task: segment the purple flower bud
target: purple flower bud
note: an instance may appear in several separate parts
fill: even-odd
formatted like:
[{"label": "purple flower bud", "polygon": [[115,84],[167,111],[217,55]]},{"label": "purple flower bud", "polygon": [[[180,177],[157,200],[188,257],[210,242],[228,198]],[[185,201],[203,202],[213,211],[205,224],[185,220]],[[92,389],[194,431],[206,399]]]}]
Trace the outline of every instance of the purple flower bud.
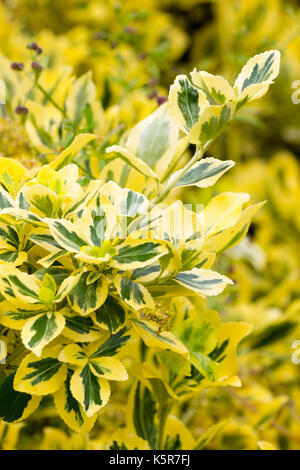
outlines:
[{"label": "purple flower bud", "polygon": [[140,60],[145,60],[147,57],[147,53],[143,52],[140,52],[138,57],[139,57]]},{"label": "purple flower bud", "polygon": [[104,31],[99,31],[94,34],[93,39],[98,40],[106,40],[108,38],[108,34]]},{"label": "purple flower bud", "polygon": [[17,71],[22,71],[24,68],[24,64],[20,62],[21,63],[15,62],[14,61],[11,65],[11,69]]},{"label": "purple flower bud", "polygon": [[38,62],[34,61],[35,62],[32,62],[31,66],[33,70],[40,73],[42,71],[42,67]]},{"label": "purple flower bud", "polygon": [[40,54],[38,55],[42,54],[43,50],[42,48],[38,47],[36,50],[37,54]]},{"label": "purple flower bud", "polygon": [[159,80],[156,78],[154,77],[149,81],[148,86],[150,87],[154,87],[158,85],[159,84]]},{"label": "purple flower bud", "polygon": [[135,27],[131,26],[127,25],[129,26],[125,26],[123,30],[123,32],[129,34],[133,35],[137,33],[137,29]]},{"label": "purple flower bud", "polygon": [[151,90],[148,94],[148,98],[151,99],[156,98],[158,93],[157,92],[156,90]]},{"label": "purple flower bud", "polygon": [[27,48],[31,50],[38,51],[40,49],[37,43],[35,42],[33,42],[29,44],[28,43]]},{"label": "purple flower bud", "polygon": [[17,106],[15,109],[15,113],[21,115],[27,115],[29,111],[27,107],[23,106]]},{"label": "purple flower bud", "polygon": [[160,106],[161,105],[167,101],[167,98],[163,96],[159,95],[161,96],[157,96],[156,100],[158,105]]}]

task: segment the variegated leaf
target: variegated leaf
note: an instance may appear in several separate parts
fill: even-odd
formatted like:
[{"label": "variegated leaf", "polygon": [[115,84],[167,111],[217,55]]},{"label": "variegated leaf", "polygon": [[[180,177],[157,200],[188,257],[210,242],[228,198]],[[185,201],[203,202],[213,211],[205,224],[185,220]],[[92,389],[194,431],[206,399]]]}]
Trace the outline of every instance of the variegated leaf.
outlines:
[{"label": "variegated leaf", "polygon": [[241,215],[243,205],[249,200],[249,195],[246,193],[233,193],[229,192],[227,193],[222,193],[210,200],[204,210],[204,216],[205,236],[206,238],[218,233],[234,225]]},{"label": "variegated leaf", "polygon": [[59,415],[68,426],[74,431],[80,433],[88,433],[92,428],[95,422],[97,415],[90,417],[87,416],[79,402],[75,399],[71,392],[70,386],[70,382],[74,372],[69,369],[67,377],[64,383],[60,389],[54,394],[54,400],[55,406]]},{"label": "variegated leaf", "polygon": [[[2,380],[0,384],[0,419],[3,419],[5,423],[9,423],[18,422],[25,419],[33,413],[37,408],[42,398],[37,396],[32,396],[26,393],[22,393],[14,389],[13,384],[15,376],[15,373],[9,375]],[[0,442],[0,446],[3,451],[2,443],[4,435],[2,435]]]},{"label": "variegated leaf", "polygon": [[157,176],[147,164],[141,159],[136,156],[126,148],[116,145],[114,145],[106,149],[106,153],[113,153],[122,160],[137,171],[143,175],[147,177],[151,177],[152,178],[157,179]]},{"label": "variegated leaf", "polygon": [[208,240],[208,245],[209,249],[213,249],[217,254],[233,247],[241,241],[245,236],[249,228],[251,222],[253,218],[257,212],[265,203],[263,202],[250,206],[243,211],[235,224],[220,233],[215,235]]},{"label": "variegated leaf", "polygon": [[210,381],[214,381],[216,380],[219,367],[218,363],[210,357],[210,353],[214,350],[217,345],[221,324],[221,320],[219,314],[213,311],[201,312],[194,318],[189,318],[179,324],[176,330],[177,335],[189,351],[191,364],[205,377]]},{"label": "variegated leaf", "polygon": [[213,75],[205,71],[197,71],[195,68],[191,73],[192,83],[199,89],[204,92],[208,101],[210,105],[222,105],[229,101],[234,101],[236,97],[235,93],[233,89],[227,81],[221,76]]},{"label": "variegated leaf", "polygon": [[124,327],[116,333],[112,334],[107,337],[107,332],[106,334],[106,338],[104,341],[103,339],[91,344],[89,348],[89,356],[91,359],[95,358],[104,357],[108,357],[116,355],[119,351],[121,347],[125,345],[130,338],[130,335],[126,333],[128,333],[128,328]]},{"label": "variegated leaf", "polygon": [[5,263],[9,264],[15,267],[21,266],[23,263],[27,261],[27,253],[23,251],[20,252],[12,250],[0,250],[0,264]]},{"label": "variegated leaf", "polygon": [[77,283],[69,293],[68,296],[68,301],[73,310],[81,315],[87,315],[93,312],[99,308],[105,301],[107,296],[108,290],[108,284],[104,275],[95,282],[91,284],[87,285],[87,279],[89,275],[89,271],[82,273],[79,278]]},{"label": "variegated leaf", "polygon": [[198,122],[200,115],[209,103],[204,93],[191,84],[186,75],[178,75],[174,83],[170,88],[169,96],[170,108],[171,113],[174,120],[182,131],[188,134],[196,123]]},{"label": "variegated leaf", "polygon": [[108,329],[112,333],[116,333],[124,324],[126,320],[126,311],[114,297],[108,296],[106,300],[103,305],[92,314],[93,319],[97,325],[104,329]]},{"label": "variegated leaf", "polygon": [[162,270],[161,263],[160,265],[159,259],[158,261],[148,266],[134,269],[130,278],[134,281],[145,283],[153,281],[159,277]]},{"label": "variegated leaf", "polygon": [[60,389],[66,378],[67,374],[67,366],[59,361],[53,354],[45,354],[40,358],[30,352],[22,361],[17,371],[14,381],[14,389],[18,391],[35,395],[45,395],[56,392],[59,388]]},{"label": "variegated leaf", "polygon": [[126,188],[121,188],[119,185],[112,181],[110,181],[102,186],[101,190],[101,194],[110,201],[113,205],[118,215],[130,217],[134,217],[138,215],[142,214],[146,212],[149,205],[148,199],[142,194]]},{"label": "variegated leaf", "polygon": [[128,150],[137,157],[142,160],[160,177],[165,173],[175,155],[178,144],[179,133],[178,128],[171,115],[168,103],[165,103],[143,120],[138,123],[130,132],[125,145]]},{"label": "variegated leaf", "polygon": [[168,253],[166,246],[161,242],[154,240],[133,240],[127,239],[126,241],[116,247],[117,253],[112,259],[110,263],[112,267],[124,270],[135,269],[135,268],[144,267],[153,262],[157,260],[164,255]]},{"label": "variegated leaf", "polygon": [[93,245],[100,248],[104,240],[108,240],[114,238],[117,222],[117,216],[113,204],[104,196],[99,192],[89,203],[83,211],[80,221],[85,230],[86,237],[89,245]]},{"label": "variegated leaf", "polygon": [[62,332],[64,336],[74,341],[81,342],[92,342],[98,340],[103,336],[103,332],[99,330],[99,327],[93,322],[92,318],[88,317],[84,317],[75,314],[70,311],[64,314],[65,318],[65,326]]},{"label": "variegated leaf", "polygon": [[110,357],[101,357],[99,358],[93,358],[89,360],[89,363],[93,374],[100,378],[103,378],[107,380],[121,381],[125,381],[128,379],[128,375],[126,369],[120,360]]},{"label": "variegated leaf", "polygon": [[61,302],[70,292],[78,282],[80,278],[80,273],[70,276],[66,277],[63,281],[58,290],[53,301],[56,303]]},{"label": "variegated leaf", "polygon": [[17,191],[18,186],[26,173],[26,168],[17,160],[12,158],[0,157],[0,184],[9,194],[14,195]]},{"label": "variegated leaf", "polygon": [[22,329],[26,322],[32,318],[47,312],[47,307],[43,305],[39,304],[36,305],[18,301],[19,300],[14,299],[14,300],[5,301],[0,303],[0,322],[1,324],[10,328],[19,330]]},{"label": "variegated leaf", "polygon": [[5,281],[5,284],[2,288],[0,280],[0,288],[2,295],[7,298],[15,298],[19,299],[24,302],[31,303],[36,303],[40,302],[39,296],[38,294],[41,286],[38,280],[33,276],[27,274],[12,266],[8,265],[0,265],[0,274],[3,278],[2,281],[2,285]]},{"label": "variegated leaf", "polygon": [[27,222],[34,226],[38,227],[42,227],[46,225],[42,218],[38,215],[32,212],[25,209],[21,209],[16,207],[12,208],[7,208],[0,211],[0,220],[8,224],[13,224],[23,222]]},{"label": "variegated leaf", "polygon": [[55,217],[57,213],[59,206],[59,200],[57,194],[51,189],[44,186],[40,184],[35,184],[31,186],[27,186],[24,194],[25,194],[26,199],[31,206],[33,206],[33,212],[35,212],[34,209],[38,211],[38,215],[42,216],[51,217]]},{"label": "variegated leaf", "polygon": [[13,199],[7,191],[5,191],[0,185],[0,210],[8,208],[14,207],[14,201]]},{"label": "variegated leaf", "polygon": [[20,235],[17,227],[11,226],[7,224],[1,224],[0,227],[0,250],[4,249],[7,250],[11,250],[18,251],[20,243]]},{"label": "variegated leaf", "polygon": [[193,211],[188,208],[180,201],[176,201],[167,208],[160,219],[156,224],[155,228],[151,230],[154,239],[165,240],[177,248],[190,238],[195,238],[199,239],[203,238],[204,232],[203,211],[198,213]]},{"label": "variegated leaf", "polygon": [[46,219],[50,229],[51,234],[60,247],[70,252],[76,253],[80,252],[81,247],[88,245],[88,243],[78,224],[74,224],[64,219]]},{"label": "variegated leaf", "polygon": [[99,180],[91,180],[83,194],[81,198],[76,201],[73,201],[73,204],[70,204],[69,207],[65,209],[64,216],[66,218],[70,218],[76,216],[88,205],[89,201],[93,199],[97,194],[99,190],[103,183],[103,181]]},{"label": "variegated leaf", "polygon": [[88,362],[88,356],[86,352],[86,348],[84,346],[84,348],[77,344],[72,343],[74,344],[69,344],[63,348],[60,352],[58,356],[58,359],[62,362],[82,367],[86,365]]},{"label": "variegated leaf", "polygon": [[58,170],[69,164],[72,160],[79,152],[83,147],[96,138],[96,135],[92,134],[82,134],[77,135],[74,140],[56,159],[51,162],[49,166],[54,169]]},{"label": "variegated leaf", "polygon": [[197,239],[187,243],[185,247],[181,253],[181,270],[183,271],[191,269],[195,267],[200,268],[210,269],[210,268],[215,260],[216,255],[212,252],[203,252],[203,244],[200,240],[200,244]]},{"label": "variegated leaf", "polygon": [[175,280],[180,284],[189,289],[201,295],[206,296],[217,295],[221,293],[228,284],[233,284],[231,280],[225,276],[213,271],[207,269],[197,268],[193,268],[192,270],[188,271],[181,272],[175,276]]},{"label": "variegated leaf", "polygon": [[38,263],[45,268],[47,268],[51,267],[54,263],[69,254],[67,252],[66,250],[60,250],[58,251],[50,254],[38,260]]},{"label": "variegated leaf", "polygon": [[192,352],[197,352],[207,356],[214,350],[217,345],[221,326],[221,319],[219,314],[214,311],[200,311],[195,318],[189,318],[180,323],[176,331],[179,337],[191,353]]},{"label": "variegated leaf", "polygon": [[151,322],[147,321],[133,320],[132,324],[134,328],[142,338],[145,343],[148,347],[153,348],[168,349],[188,357],[189,353],[183,343],[172,333],[168,331],[159,331],[158,327]]},{"label": "variegated leaf", "polygon": [[37,245],[43,248],[51,253],[55,253],[55,254],[62,250],[60,245],[53,237],[49,232],[48,226],[47,228],[44,228],[40,227],[35,229],[31,232],[29,236],[29,240],[33,242]]},{"label": "variegated leaf", "polygon": [[[222,161],[210,157],[201,160],[193,165],[177,182],[174,187],[181,187],[190,186],[194,185],[201,188],[205,188],[214,185],[219,178],[227,171],[235,165],[235,162],[230,160]],[[173,177],[176,177],[177,172],[175,172]]]},{"label": "variegated leaf", "polygon": [[280,66],[280,52],[277,50],[270,50],[252,57],[243,68],[236,80],[234,86],[238,94],[237,108],[239,108],[245,103],[262,97],[268,90],[269,86],[278,75]]},{"label": "variegated leaf", "polygon": [[206,378],[210,381],[214,382],[217,378],[219,369],[219,364],[208,356],[205,355],[198,352],[191,352],[190,355],[190,360],[193,366]]},{"label": "variegated leaf", "polygon": [[154,301],[151,295],[147,289],[141,284],[133,281],[121,275],[117,275],[114,280],[114,283],[121,298],[128,306],[137,311],[141,309],[146,308],[154,309],[155,307]]},{"label": "variegated leaf", "polygon": [[96,412],[107,404],[110,394],[110,387],[108,381],[95,375],[91,369],[90,365],[86,364],[85,366],[76,370],[71,379],[70,386],[71,392],[73,396],[81,405],[84,411],[88,417],[92,417]]},{"label": "variegated leaf", "polygon": [[200,144],[203,146],[209,142],[217,138],[231,118],[233,109],[233,105],[229,103],[221,106],[219,105],[213,105],[206,108],[204,110],[201,114],[198,120],[193,127],[190,132],[190,142],[197,145]]},{"label": "variegated leaf", "polygon": [[42,353],[44,347],[61,333],[65,325],[65,320],[64,315],[60,312],[48,312],[38,315],[28,320],[24,326],[21,334],[22,340],[25,345],[27,349],[31,350],[36,356],[40,357]]}]

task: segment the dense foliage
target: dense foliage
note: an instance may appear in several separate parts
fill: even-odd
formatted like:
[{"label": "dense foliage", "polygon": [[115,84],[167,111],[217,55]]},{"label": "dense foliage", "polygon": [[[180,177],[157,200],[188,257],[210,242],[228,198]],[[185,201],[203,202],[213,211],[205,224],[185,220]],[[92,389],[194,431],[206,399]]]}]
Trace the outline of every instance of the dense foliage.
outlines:
[{"label": "dense foliage", "polygon": [[[290,97],[284,120],[276,110],[291,87],[296,59],[297,22],[295,9],[284,10],[280,2],[212,2],[205,27],[192,24],[197,12],[207,15],[207,6],[198,0],[176,4],[182,16],[180,24],[172,18],[173,2],[145,1],[141,12],[139,2],[129,1],[119,6],[109,2],[72,2],[36,3],[36,14],[32,15],[32,2],[3,2],[0,22],[3,35],[0,78],[6,86],[0,129],[0,404],[0,448],[61,448],[114,449],[291,448],[299,446],[298,393],[297,365],[292,363],[292,341],[297,338],[299,307],[299,221],[296,216],[300,179],[298,162],[290,152],[297,143],[297,130]],[[280,50],[283,54],[283,70],[273,88],[266,94],[279,72]],[[273,28],[272,18],[285,18],[283,29]],[[258,157],[260,150],[268,159]]]}]

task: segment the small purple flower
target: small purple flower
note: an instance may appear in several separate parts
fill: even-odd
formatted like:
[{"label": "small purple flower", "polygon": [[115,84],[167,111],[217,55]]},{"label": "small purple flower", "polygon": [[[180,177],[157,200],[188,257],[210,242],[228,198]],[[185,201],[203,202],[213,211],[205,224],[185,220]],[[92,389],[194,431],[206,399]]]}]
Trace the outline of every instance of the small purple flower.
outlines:
[{"label": "small purple flower", "polygon": [[159,95],[160,96],[157,96],[156,100],[158,105],[160,106],[161,105],[167,101],[167,98],[163,96]]},{"label": "small purple flower", "polygon": [[37,43],[35,42],[31,42],[33,43],[28,44],[27,48],[31,50],[35,50],[34,51],[38,50],[39,47]]},{"label": "small purple flower", "polygon": [[154,87],[158,85],[159,84],[159,80],[156,78],[154,77],[149,81],[148,86],[150,87]]},{"label": "small purple flower", "polygon": [[23,106],[20,106],[20,105],[15,108],[15,113],[21,115],[27,115],[29,111],[27,107]]},{"label": "small purple flower", "polygon": [[137,29],[135,27],[131,26],[125,26],[123,30],[123,32],[128,34],[135,35],[137,33]]},{"label": "small purple flower", "polygon": [[96,32],[93,36],[93,39],[96,40],[107,40],[108,38],[108,34],[104,31],[100,31]]},{"label": "small purple flower", "polygon": [[24,70],[24,64],[20,62],[13,62],[11,65],[11,69],[16,71],[20,71]]},{"label": "small purple flower", "polygon": [[38,54],[41,54],[43,51],[41,47],[35,42],[33,42],[29,44],[28,43],[27,48],[30,50],[34,51]]},{"label": "small purple flower", "polygon": [[38,62],[34,61],[35,62],[32,62],[31,66],[33,70],[40,73],[41,72],[43,68],[42,67]]},{"label": "small purple flower", "polygon": [[146,52],[140,52],[138,56],[140,60],[145,60],[147,57],[148,56]]},{"label": "small purple flower", "polygon": [[148,93],[148,97],[149,99],[153,99],[157,97],[158,93],[157,94],[157,90],[154,89],[152,90]]}]

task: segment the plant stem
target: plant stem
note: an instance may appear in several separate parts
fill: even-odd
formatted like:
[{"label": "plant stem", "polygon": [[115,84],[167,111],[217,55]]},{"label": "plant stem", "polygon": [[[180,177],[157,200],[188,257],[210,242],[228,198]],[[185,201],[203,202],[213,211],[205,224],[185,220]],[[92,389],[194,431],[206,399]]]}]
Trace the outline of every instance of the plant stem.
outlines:
[{"label": "plant stem", "polygon": [[64,118],[67,118],[66,112],[56,103],[48,92],[36,81],[35,84],[37,87],[51,103],[53,106],[61,112]]},{"label": "plant stem", "polygon": [[35,79],[28,73],[26,73],[27,77],[31,79],[33,82],[33,86],[36,86],[47,99],[49,101],[50,101],[53,106],[62,114],[64,118],[68,118],[68,117],[64,109],[59,106],[48,92],[44,89],[42,85],[39,84],[37,79]]},{"label": "plant stem", "polygon": [[77,162],[73,159],[70,161],[78,166],[78,168],[79,168],[88,176],[92,179],[93,179],[93,176],[89,170],[88,170],[83,166]]},{"label": "plant stem", "polygon": [[176,176],[175,178],[171,176],[168,181],[168,182],[164,187],[160,193],[153,200],[151,204],[151,206],[158,203],[168,195],[168,194],[175,185],[186,173],[198,160],[202,158],[204,151],[203,153],[203,148],[200,148],[197,146],[196,150],[191,160],[180,170],[179,169],[176,173],[175,172]]},{"label": "plant stem", "polygon": [[159,423],[158,442],[157,446],[157,450],[163,450],[164,444],[164,435],[165,427],[170,408],[170,405],[168,400],[159,405],[158,415]]}]

